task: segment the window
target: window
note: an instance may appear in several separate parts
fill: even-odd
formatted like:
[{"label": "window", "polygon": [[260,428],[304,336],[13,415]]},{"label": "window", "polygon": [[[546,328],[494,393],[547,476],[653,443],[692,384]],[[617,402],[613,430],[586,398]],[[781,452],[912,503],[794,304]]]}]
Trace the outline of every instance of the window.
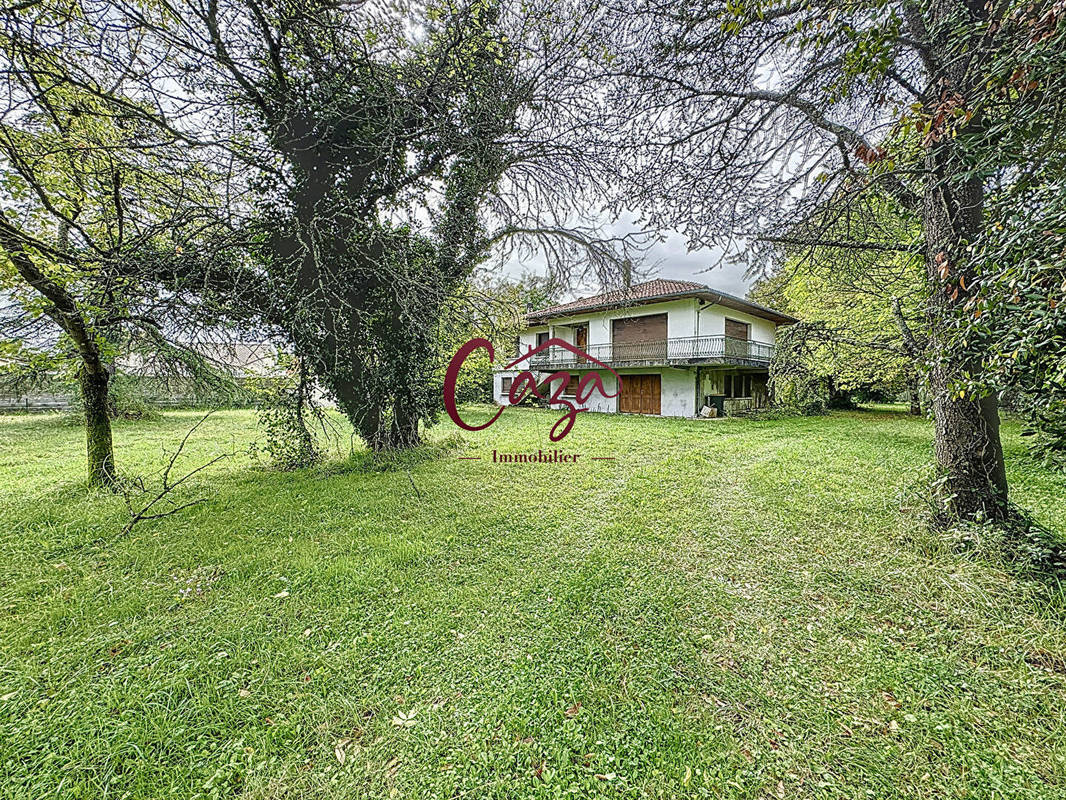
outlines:
[{"label": "window", "polygon": [[549,332],[539,332],[536,336],[536,342],[538,347],[546,343],[549,337]]},{"label": "window", "polygon": [[750,339],[750,324],[727,318],[725,320],[725,336],[746,341]]},{"label": "window", "polygon": [[576,395],[577,390],[580,379],[576,374],[571,374],[568,382],[562,393],[564,396],[572,396]]},{"label": "window", "polygon": [[724,376],[724,396],[728,398],[750,398],[752,389],[752,375],[727,375]]},{"label": "window", "polygon": [[502,395],[507,396],[511,389],[513,378],[509,377],[504,377],[502,380]]}]

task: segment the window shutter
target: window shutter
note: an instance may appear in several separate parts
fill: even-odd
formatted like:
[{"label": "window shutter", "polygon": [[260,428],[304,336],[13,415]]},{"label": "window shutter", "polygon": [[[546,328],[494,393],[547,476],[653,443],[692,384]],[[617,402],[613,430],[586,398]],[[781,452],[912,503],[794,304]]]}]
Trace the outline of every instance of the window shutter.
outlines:
[{"label": "window shutter", "polygon": [[725,321],[725,335],[732,338],[744,340],[749,340],[750,336],[750,324],[726,318]]}]

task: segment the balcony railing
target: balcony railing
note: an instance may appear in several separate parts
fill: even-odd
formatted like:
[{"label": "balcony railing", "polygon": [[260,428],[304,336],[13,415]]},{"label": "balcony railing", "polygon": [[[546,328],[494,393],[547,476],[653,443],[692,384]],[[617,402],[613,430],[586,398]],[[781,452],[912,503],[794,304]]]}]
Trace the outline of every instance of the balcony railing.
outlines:
[{"label": "balcony railing", "polygon": [[[772,345],[720,335],[711,336],[685,337],[646,342],[593,344],[582,349],[593,358],[607,365],[634,364],[638,365],[708,363],[768,365],[774,352]],[[554,346],[531,357],[527,363],[531,367],[546,368],[578,367],[588,362],[564,348]]]}]

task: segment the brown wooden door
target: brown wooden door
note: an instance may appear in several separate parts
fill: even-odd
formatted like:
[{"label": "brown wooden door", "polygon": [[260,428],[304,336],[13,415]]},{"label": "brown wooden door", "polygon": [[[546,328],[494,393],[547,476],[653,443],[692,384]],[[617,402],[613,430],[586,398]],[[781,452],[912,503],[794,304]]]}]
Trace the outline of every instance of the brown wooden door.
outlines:
[{"label": "brown wooden door", "polygon": [[618,407],[620,413],[630,413],[656,415],[661,414],[661,376],[657,374],[642,374],[638,375],[621,375],[622,385]]},{"label": "brown wooden door", "polygon": [[615,361],[658,360],[666,357],[667,327],[667,314],[657,314],[637,317],[616,319],[612,321],[612,356]]}]

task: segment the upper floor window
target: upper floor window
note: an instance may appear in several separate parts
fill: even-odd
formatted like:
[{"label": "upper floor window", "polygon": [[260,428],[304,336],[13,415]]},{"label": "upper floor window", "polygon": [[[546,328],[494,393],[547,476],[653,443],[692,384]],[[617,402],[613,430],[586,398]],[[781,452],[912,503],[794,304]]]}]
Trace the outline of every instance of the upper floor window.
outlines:
[{"label": "upper floor window", "polygon": [[750,340],[750,324],[725,317],[725,335],[728,337],[745,340]]},{"label": "upper floor window", "polygon": [[666,341],[668,333],[667,314],[663,313],[633,317],[617,318],[612,321],[612,342],[616,345],[625,345],[641,343]]}]

